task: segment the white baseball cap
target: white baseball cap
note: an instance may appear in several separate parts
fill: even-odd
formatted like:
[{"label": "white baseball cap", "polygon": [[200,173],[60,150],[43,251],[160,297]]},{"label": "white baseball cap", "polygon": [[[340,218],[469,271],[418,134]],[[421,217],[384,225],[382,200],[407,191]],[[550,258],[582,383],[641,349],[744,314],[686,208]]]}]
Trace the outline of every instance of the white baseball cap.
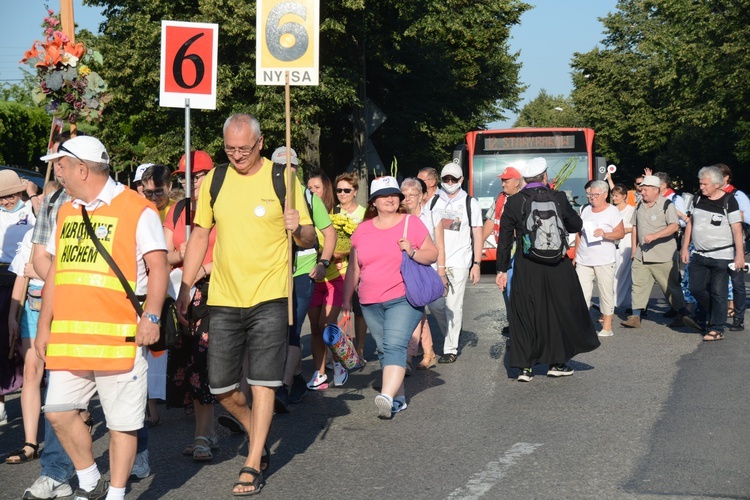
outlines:
[{"label": "white baseball cap", "polygon": [[145,171],[150,167],[154,165],[153,163],[146,163],[139,165],[136,170],[134,175],[133,182],[140,182]]},{"label": "white baseball cap", "polygon": [[41,161],[48,161],[60,158],[66,156],[98,163],[109,164],[109,156],[103,144],[96,138],[89,136],[77,136],[60,145],[57,152],[41,157]]}]

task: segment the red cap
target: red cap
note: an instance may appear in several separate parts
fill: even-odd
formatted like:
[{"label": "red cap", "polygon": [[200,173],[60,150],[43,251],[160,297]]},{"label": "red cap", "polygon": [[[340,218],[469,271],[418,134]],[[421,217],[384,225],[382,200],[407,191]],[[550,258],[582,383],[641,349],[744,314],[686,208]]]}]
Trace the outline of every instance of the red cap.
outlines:
[{"label": "red cap", "polygon": [[[191,153],[191,172],[198,172],[211,170],[214,166],[213,162],[209,154],[201,150],[197,150],[192,152]],[[185,167],[186,159],[185,155],[183,155],[180,161],[178,170],[173,173],[173,175],[181,173],[185,173],[186,165]]]},{"label": "red cap", "polygon": [[499,177],[503,180],[505,180],[513,178],[518,179],[522,178],[522,177],[519,171],[513,167],[509,166],[504,170],[502,174],[497,177]]}]

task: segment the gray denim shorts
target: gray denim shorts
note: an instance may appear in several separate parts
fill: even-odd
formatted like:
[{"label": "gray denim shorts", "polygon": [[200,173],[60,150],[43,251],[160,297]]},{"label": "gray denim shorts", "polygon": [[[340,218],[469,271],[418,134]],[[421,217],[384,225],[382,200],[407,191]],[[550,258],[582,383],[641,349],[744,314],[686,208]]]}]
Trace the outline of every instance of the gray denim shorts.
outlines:
[{"label": "gray denim shorts", "polygon": [[274,387],[281,387],[287,350],[288,324],[286,299],[277,299],[246,308],[211,306],[208,357],[208,376],[211,393],[222,394],[238,388],[243,372],[243,362],[247,360],[247,382],[251,385]]}]

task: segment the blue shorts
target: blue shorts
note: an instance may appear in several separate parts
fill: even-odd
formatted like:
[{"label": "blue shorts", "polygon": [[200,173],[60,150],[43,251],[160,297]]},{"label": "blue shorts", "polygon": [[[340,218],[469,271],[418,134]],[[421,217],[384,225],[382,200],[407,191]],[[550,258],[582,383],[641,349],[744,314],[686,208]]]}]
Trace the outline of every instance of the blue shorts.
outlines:
[{"label": "blue shorts", "polygon": [[[35,299],[29,299],[28,297],[24,304],[24,308],[19,327],[21,339],[35,339],[37,328],[40,311],[38,310],[32,310],[32,301]],[[29,285],[29,291],[40,291],[42,287],[36,286]]]}]

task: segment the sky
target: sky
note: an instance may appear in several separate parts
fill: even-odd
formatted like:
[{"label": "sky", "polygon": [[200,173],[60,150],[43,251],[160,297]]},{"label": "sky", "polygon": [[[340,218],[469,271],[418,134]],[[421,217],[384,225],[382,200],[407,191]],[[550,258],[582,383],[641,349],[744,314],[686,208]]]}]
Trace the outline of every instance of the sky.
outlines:
[{"label": "sky", "polygon": [[[603,26],[598,19],[615,10],[617,0],[526,0],[533,8],[522,15],[520,24],[512,29],[510,44],[512,52],[520,51],[519,60],[522,64],[519,80],[529,88],[522,94],[522,104],[534,99],[543,88],[551,95],[569,95],[572,89],[570,62],[575,52],[587,52],[595,48],[603,38]],[[16,82],[23,76],[18,62],[34,41],[42,37],[40,24],[46,15],[45,4],[59,12],[59,2],[54,0],[0,0],[0,30],[4,35],[0,41],[0,82]],[[99,25],[103,20],[100,7],[83,6],[82,0],[74,0],[74,16],[79,29],[84,28],[96,33]],[[511,127],[517,116],[511,115],[506,121],[489,124],[491,128]]]}]

